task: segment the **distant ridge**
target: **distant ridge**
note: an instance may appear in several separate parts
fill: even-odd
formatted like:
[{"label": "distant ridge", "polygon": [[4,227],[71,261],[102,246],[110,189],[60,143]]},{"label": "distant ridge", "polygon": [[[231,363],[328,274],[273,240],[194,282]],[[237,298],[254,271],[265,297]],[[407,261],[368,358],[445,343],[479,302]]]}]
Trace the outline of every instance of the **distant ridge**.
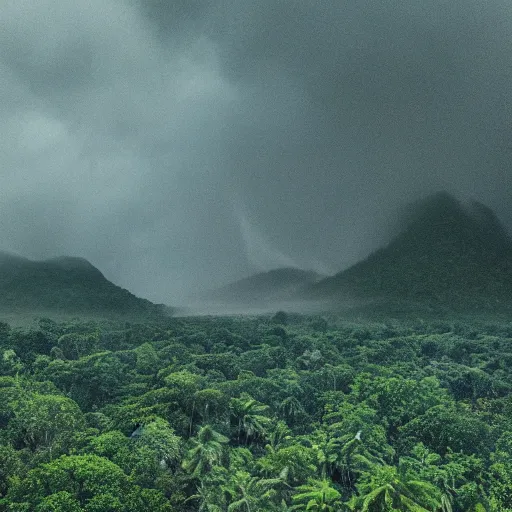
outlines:
[{"label": "distant ridge", "polygon": [[476,201],[465,207],[450,194],[442,192],[410,206],[405,217],[403,230],[386,246],[350,268],[310,286],[305,293],[306,298],[334,301],[347,299],[378,300],[398,300],[446,305],[457,309],[478,308],[493,309],[512,308],[512,243],[507,233],[492,210]]},{"label": "distant ridge", "polygon": [[84,258],[65,256],[42,261],[35,261],[5,252],[0,252],[0,312],[5,313],[36,312],[40,311],[47,312],[82,314],[100,314],[143,316],[160,315],[165,307],[137,297],[128,291],[115,285],[104,277],[100,271]]},{"label": "distant ridge", "polygon": [[258,273],[209,292],[203,298],[209,301],[231,304],[253,304],[266,303],[290,298],[301,289],[318,281],[322,276],[313,271],[285,267],[276,269],[266,272]]}]

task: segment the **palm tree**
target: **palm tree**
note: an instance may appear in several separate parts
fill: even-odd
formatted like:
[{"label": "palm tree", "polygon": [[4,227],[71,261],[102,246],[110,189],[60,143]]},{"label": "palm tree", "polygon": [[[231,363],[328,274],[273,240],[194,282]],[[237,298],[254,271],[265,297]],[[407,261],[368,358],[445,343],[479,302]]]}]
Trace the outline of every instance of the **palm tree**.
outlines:
[{"label": "palm tree", "polygon": [[298,418],[306,414],[305,409],[296,397],[292,396],[288,396],[282,401],[280,403],[278,407],[280,412],[282,413],[290,425],[293,425]]},{"label": "palm tree", "polygon": [[404,471],[399,471],[393,466],[381,466],[375,472],[363,474],[362,482],[358,486],[361,495],[351,503],[352,509],[361,512],[386,512],[394,510],[413,512],[432,512],[438,510],[441,505],[441,493],[438,488],[428,482],[420,480]]},{"label": "palm tree", "polygon": [[347,434],[343,436],[331,439],[329,443],[330,447],[330,453],[329,462],[340,472],[342,481],[345,486],[351,487],[353,484],[353,478],[369,470],[377,465],[385,465],[384,459],[363,440],[361,438],[361,431],[358,431],[356,435],[352,434]]},{"label": "palm tree", "polygon": [[305,510],[313,512],[328,512],[340,510],[341,503],[340,501],[341,495],[337,490],[332,487],[332,483],[329,479],[318,480],[310,479],[308,484],[300,486],[296,489],[300,492],[292,497],[293,502],[296,503],[292,508],[295,510]]},{"label": "palm tree", "polygon": [[312,434],[306,437],[305,440],[312,447],[316,454],[317,464],[320,469],[321,475],[323,479],[332,474],[332,463],[336,457],[336,451],[337,447],[333,445],[332,440],[326,430],[322,429],[318,429]]},{"label": "palm tree", "polygon": [[412,448],[410,456],[404,456],[400,458],[399,467],[404,468],[417,474],[420,479],[429,481],[438,487],[442,493],[440,499],[439,512],[453,512],[453,498],[456,493],[456,477],[461,475],[461,468],[463,471],[463,467],[460,463],[451,466],[450,462],[442,467],[441,462],[442,459],[440,455],[431,451],[422,443],[418,443]]},{"label": "palm tree", "polygon": [[196,438],[190,440],[192,447],[188,452],[186,457],[182,464],[183,468],[191,473],[196,477],[200,477],[210,471],[212,467],[221,463],[223,452],[223,445],[229,441],[228,438],[212,429],[210,425],[205,425],[200,429]]},{"label": "palm tree", "polygon": [[270,418],[264,415],[268,411],[269,407],[259,402],[246,393],[242,393],[240,397],[231,399],[230,407],[232,415],[235,419],[237,423],[237,438],[239,445],[242,432],[245,432],[245,442],[248,443],[250,437],[265,437],[270,423]]},{"label": "palm tree", "polygon": [[446,492],[441,495],[441,496],[439,508],[439,512],[453,512],[453,508],[452,506],[453,502],[453,498],[451,494],[450,494]]},{"label": "palm tree", "polygon": [[284,421],[278,420],[274,425],[272,429],[268,435],[268,443],[265,447],[267,451],[274,452],[281,447],[286,444],[292,439],[291,435],[292,433],[290,429]]},{"label": "palm tree", "polygon": [[195,494],[187,498],[185,502],[196,500],[198,501],[198,512],[222,512],[222,507],[211,502],[214,500],[210,486],[208,486],[203,481],[198,488]]},{"label": "palm tree", "polygon": [[227,497],[228,505],[227,512],[254,512],[266,510],[269,503],[276,495],[275,486],[282,483],[282,479],[259,479],[244,471],[237,471],[232,474],[227,482],[221,486]]}]

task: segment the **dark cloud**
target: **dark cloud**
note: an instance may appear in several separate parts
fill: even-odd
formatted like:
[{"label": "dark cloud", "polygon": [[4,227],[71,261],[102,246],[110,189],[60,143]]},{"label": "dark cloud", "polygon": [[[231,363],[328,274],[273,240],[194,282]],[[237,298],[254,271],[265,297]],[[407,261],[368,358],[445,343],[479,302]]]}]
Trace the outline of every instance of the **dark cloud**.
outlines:
[{"label": "dark cloud", "polygon": [[511,227],[511,149],[512,7],[504,0],[378,2],[374,1],[248,1],[80,0],[76,2],[6,0],[0,20],[0,148],[1,152],[0,229],[4,248],[37,258],[67,253],[87,257],[115,281],[153,300],[175,302],[198,287],[211,287],[256,270],[291,264],[333,272],[349,265],[386,240],[395,208],[419,196],[441,188],[489,204]]}]

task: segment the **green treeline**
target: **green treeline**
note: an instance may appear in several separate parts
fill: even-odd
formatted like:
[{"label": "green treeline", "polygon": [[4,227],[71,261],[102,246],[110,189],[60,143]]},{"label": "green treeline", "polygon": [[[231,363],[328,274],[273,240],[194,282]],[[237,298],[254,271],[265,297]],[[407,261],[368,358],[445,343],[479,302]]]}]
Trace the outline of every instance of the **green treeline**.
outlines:
[{"label": "green treeline", "polygon": [[193,512],[319,511],[504,512],[512,509],[512,323],[451,320],[392,320],[384,322],[347,321],[277,314],[273,317],[253,317],[169,319],[155,324],[123,324],[78,321],[59,323],[44,318],[32,329],[16,329],[0,323],[0,510],[12,512]]}]

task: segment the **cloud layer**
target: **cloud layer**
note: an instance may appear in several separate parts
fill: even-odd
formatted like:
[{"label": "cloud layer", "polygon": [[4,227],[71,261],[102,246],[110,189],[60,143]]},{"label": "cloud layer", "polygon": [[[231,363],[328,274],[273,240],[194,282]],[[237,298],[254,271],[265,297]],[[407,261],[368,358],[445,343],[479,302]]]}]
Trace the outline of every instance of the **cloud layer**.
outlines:
[{"label": "cloud layer", "polygon": [[324,271],[338,271],[385,241],[394,208],[423,194],[443,189],[490,204],[510,228],[512,221],[511,125],[512,77],[512,8],[509,1],[456,0],[385,2],[380,1],[198,0],[76,0],[5,0],[0,18],[0,179],[0,232],[3,248],[37,259],[66,253],[87,257],[115,282],[155,301],[176,302],[199,287],[212,287],[253,271],[291,263]]}]

